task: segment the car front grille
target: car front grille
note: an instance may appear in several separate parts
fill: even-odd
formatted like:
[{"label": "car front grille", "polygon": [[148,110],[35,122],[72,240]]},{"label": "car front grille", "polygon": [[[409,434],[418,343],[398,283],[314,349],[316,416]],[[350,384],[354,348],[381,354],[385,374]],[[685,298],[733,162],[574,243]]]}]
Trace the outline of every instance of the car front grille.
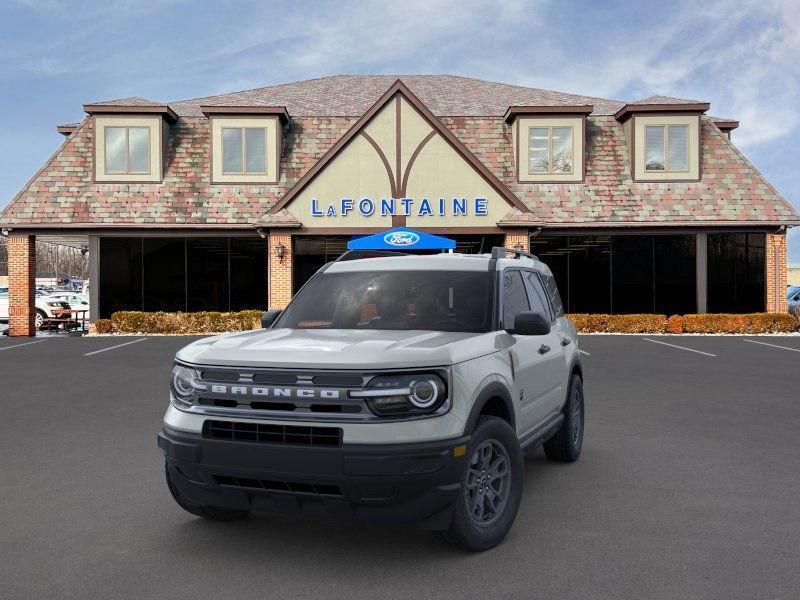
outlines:
[{"label": "car front grille", "polygon": [[269,480],[223,475],[212,475],[215,482],[218,486],[239,488],[248,491],[264,491],[272,493],[305,494],[318,496],[339,497],[344,496],[339,485],[324,483],[296,482],[277,480]]},{"label": "car front grille", "polygon": [[342,428],[283,425],[228,421],[209,420],[204,423],[203,434],[204,438],[235,441],[293,445],[339,447],[342,443]]}]

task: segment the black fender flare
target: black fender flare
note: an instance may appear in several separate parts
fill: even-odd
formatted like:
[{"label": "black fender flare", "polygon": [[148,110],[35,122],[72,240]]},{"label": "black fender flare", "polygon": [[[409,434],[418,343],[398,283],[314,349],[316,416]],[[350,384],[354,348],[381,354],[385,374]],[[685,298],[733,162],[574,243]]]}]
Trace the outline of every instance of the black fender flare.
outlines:
[{"label": "black fender flare", "polygon": [[505,405],[508,413],[511,427],[516,431],[516,418],[514,405],[508,388],[502,383],[494,381],[486,385],[478,395],[473,405],[466,423],[465,433],[469,433],[473,431],[482,410],[486,403],[491,399],[496,397],[501,399]]}]

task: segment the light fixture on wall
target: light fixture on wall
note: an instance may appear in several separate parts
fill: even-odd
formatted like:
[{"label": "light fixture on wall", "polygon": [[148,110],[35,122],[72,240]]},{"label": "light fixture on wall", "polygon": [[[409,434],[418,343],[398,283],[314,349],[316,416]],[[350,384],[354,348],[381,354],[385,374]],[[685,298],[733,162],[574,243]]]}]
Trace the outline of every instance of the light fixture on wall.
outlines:
[{"label": "light fixture on wall", "polygon": [[275,249],[275,254],[281,264],[283,263],[283,261],[286,251],[286,247],[282,244],[278,244]]},{"label": "light fixture on wall", "polygon": [[256,231],[259,236],[261,239],[265,239],[267,238],[267,234],[265,230],[262,228],[258,228]]}]

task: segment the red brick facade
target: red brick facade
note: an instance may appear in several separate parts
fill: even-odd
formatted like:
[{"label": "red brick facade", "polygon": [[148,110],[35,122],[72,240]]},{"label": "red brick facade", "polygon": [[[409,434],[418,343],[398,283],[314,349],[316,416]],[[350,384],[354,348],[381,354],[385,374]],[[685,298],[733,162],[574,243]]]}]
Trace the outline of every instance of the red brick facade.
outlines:
[{"label": "red brick facade", "polygon": [[787,246],[786,233],[780,234],[767,234],[765,248],[765,291],[766,295],[765,310],[769,312],[787,312],[788,306],[786,290],[787,286]]},{"label": "red brick facade", "polygon": [[9,303],[9,334],[13,336],[28,336],[35,335],[35,312],[34,308],[35,294],[36,251],[35,246],[35,236],[10,234],[8,238]]},{"label": "red brick facade", "polygon": [[[269,234],[268,255],[269,272],[268,277],[269,299],[268,304],[270,309],[284,309],[291,299],[293,288],[293,267],[292,237],[289,233],[274,231]],[[282,259],[278,255],[281,246],[283,254]]]},{"label": "red brick facade", "polygon": [[504,247],[514,249],[519,249],[528,252],[530,251],[528,230],[510,230],[506,231],[505,236]]}]

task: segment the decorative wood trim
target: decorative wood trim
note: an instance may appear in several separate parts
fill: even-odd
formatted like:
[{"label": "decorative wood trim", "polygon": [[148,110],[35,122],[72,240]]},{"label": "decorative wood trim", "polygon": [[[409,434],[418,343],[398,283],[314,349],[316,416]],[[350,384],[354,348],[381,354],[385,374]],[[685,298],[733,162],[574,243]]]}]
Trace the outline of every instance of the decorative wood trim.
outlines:
[{"label": "decorative wood trim", "polygon": [[405,170],[399,190],[399,194],[401,197],[405,197],[407,192],[407,185],[412,167],[418,155],[429,141],[436,135],[436,131],[434,129],[422,140],[415,149],[410,157]]},{"label": "decorative wood trim", "polygon": [[393,197],[397,197],[397,191],[395,179],[392,172],[391,166],[384,152],[373,138],[364,130],[360,132],[360,135],[366,139],[375,150],[382,162],[386,170],[390,185],[390,189]]},{"label": "decorative wood trim", "polygon": [[545,114],[549,116],[568,115],[582,114],[587,115],[593,112],[593,105],[530,105],[526,106],[512,105],[507,110],[503,117],[505,122],[509,123],[517,117],[522,115],[527,116],[538,114]]},{"label": "decorative wood trim", "polygon": [[165,118],[171,122],[177,121],[179,117],[168,105],[148,105],[144,106],[134,105],[114,105],[92,104],[85,104],[83,108],[85,112],[91,115],[118,115],[122,114],[139,115],[152,115],[157,114]]},{"label": "decorative wood trim", "polygon": [[627,104],[620,109],[614,116],[616,120],[623,122],[631,115],[638,113],[650,113],[654,112],[663,113],[676,113],[680,114],[691,113],[703,114],[710,109],[710,103],[698,102],[696,103],[668,104]]},{"label": "decorative wood trim", "polygon": [[511,205],[526,213],[530,212],[527,206],[476,157],[466,147],[402,82],[398,79],[351,127],[322,157],[315,165],[311,167],[268,213],[274,213],[280,211],[296,197],[338,153],[346,147],[350,142],[397,93],[401,94],[412,106],[450,145],[459,154],[477,171],[491,187]]},{"label": "decorative wood trim", "polygon": [[287,123],[291,118],[285,106],[249,106],[231,105],[227,106],[217,105],[200,105],[200,111],[207,117],[214,115],[220,116],[229,115],[261,115],[278,116],[283,124]]}]

